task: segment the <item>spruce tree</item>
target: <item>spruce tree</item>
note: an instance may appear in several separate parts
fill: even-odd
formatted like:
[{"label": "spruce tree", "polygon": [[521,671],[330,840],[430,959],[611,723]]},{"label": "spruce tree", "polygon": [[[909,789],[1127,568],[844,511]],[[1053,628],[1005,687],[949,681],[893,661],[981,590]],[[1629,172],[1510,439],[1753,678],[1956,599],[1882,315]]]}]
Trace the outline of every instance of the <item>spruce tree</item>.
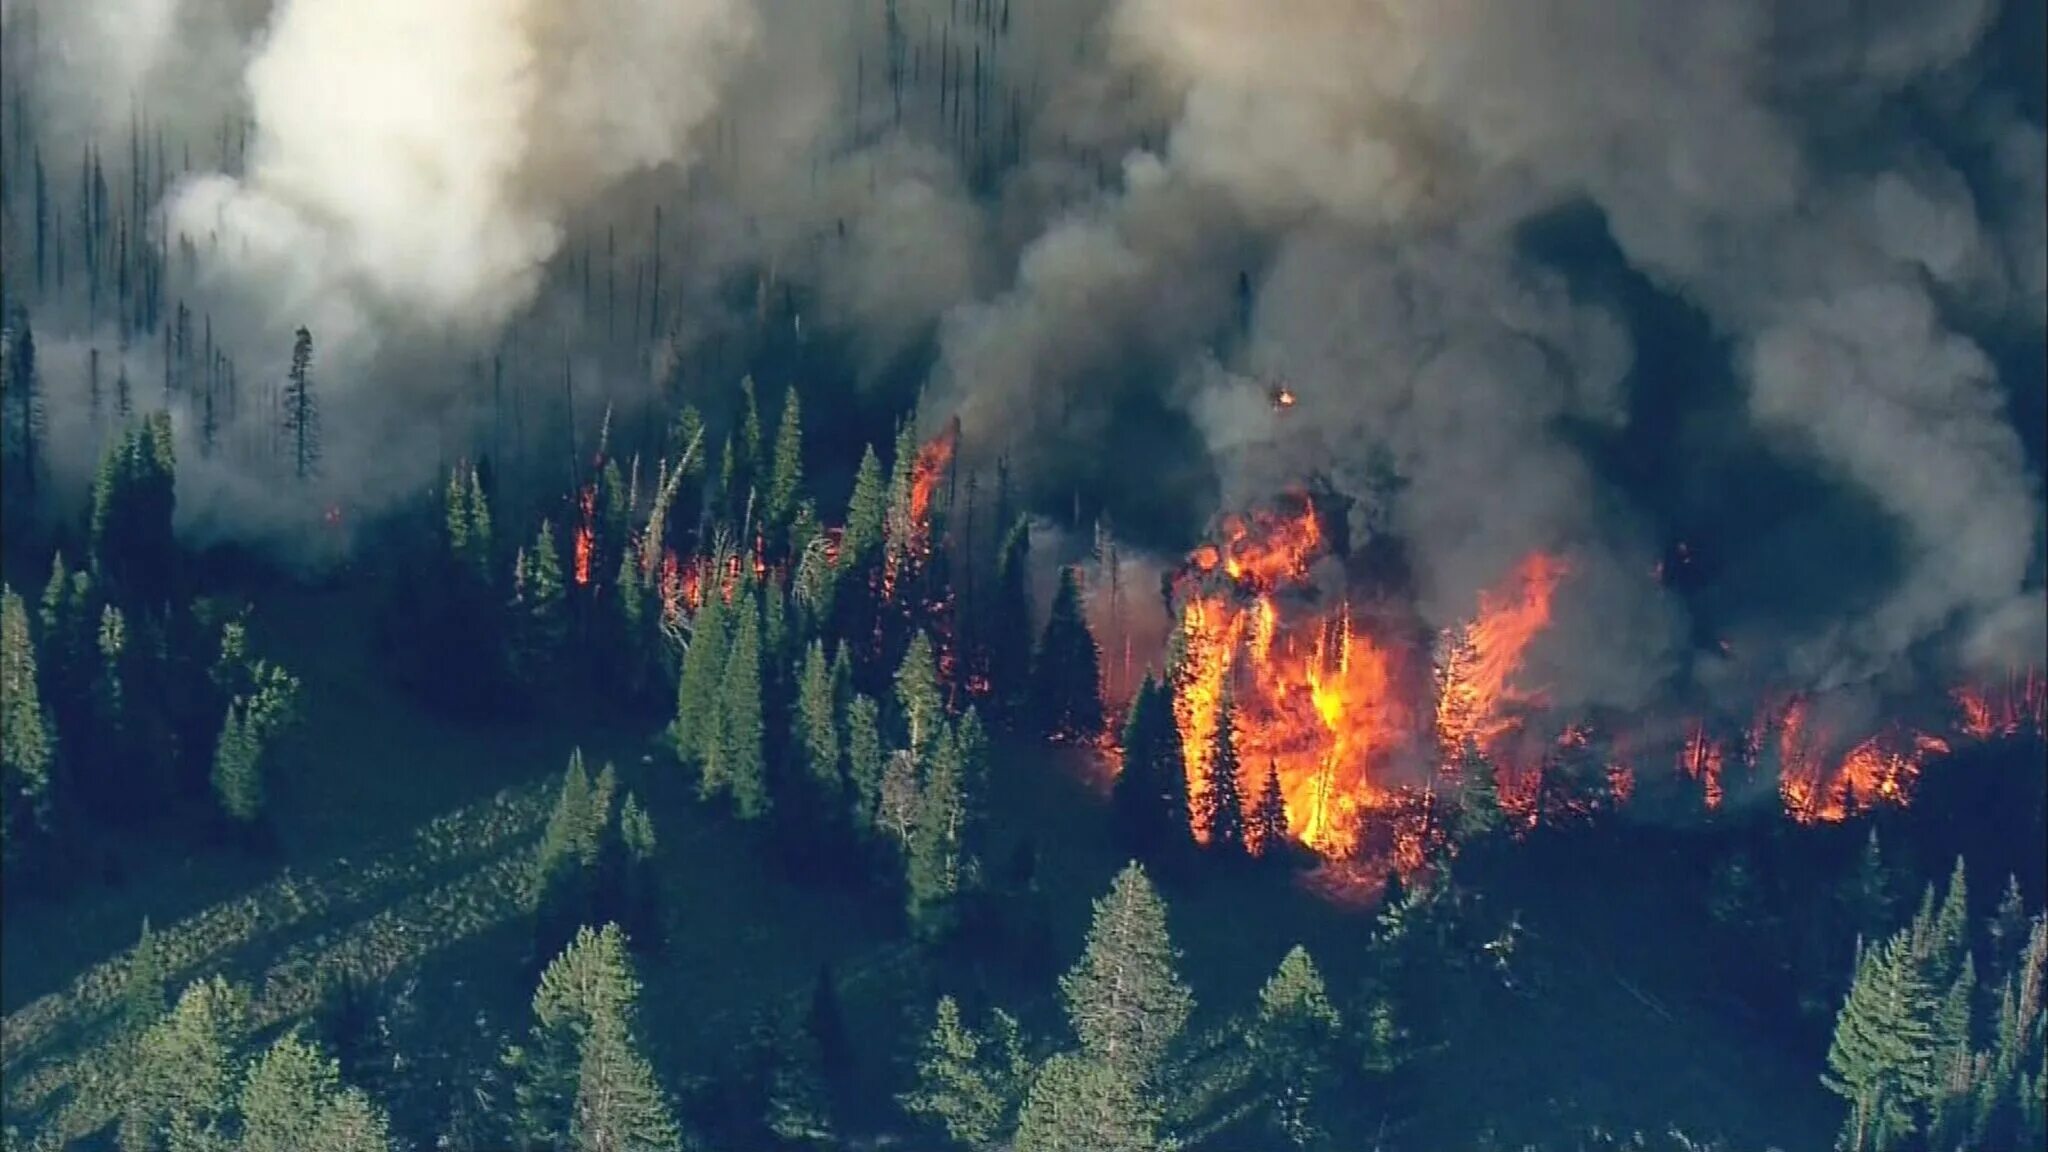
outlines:
[{"label": "spruce tree", "polygon": [[918,1063],[916,1087],[897,1098],[905,1113],[941,1127],[951,1141],[974,1152],[985,1152],[998,1146],[1011,1129],[1032,1069],[1024,1054],[1016,1020],[997,1009],[988,1036],[980,1035],[963,1022],[957,1003],[949,995],[938,1000],[933,1028],[924,1042]]},{"label": "spruce tree", "polygon": [[1076,568],[1063,568],[1052,608],[1038,648],[1031,681],[1031,697],[1039,734],[1048,740],[1083,743],[1095,741],[1105,729],[1100,690],[1100,656],[1096,642],[1086,623]]},{"label": "spruce tree", "polygon": [[1936,1019],[1939,995],[1922,981],[1912,955],[1910,934],[1902,933],[1879,945],[1865,947],[1858,959],[1856,974],[1837,1020],[1822,1084],[1849,1103],[1851,1113],[1837,1144],[1845,1152],[1891,1152],[1917,1133],[1920,1108],[1936,1089]]},{"label": "spruce tree", "polygon": [[869,696],[854,694],[846,709],[848,779],[853,823],[856,831],[865,835],[876,826],[887,757],[881,734],[879,705]]},{"label": "spruce tree", "polygon": [[1081,959],[1058,983],[1067,1015],[1087,1060],[1099,1063],[1135,1092],[1149,1087],[1193,1011],[1194,999],[1175,971],[1176,953],[1168,936],[1165,905],[1156,894],[1141,865],[1132,862],[1117,876],[1108,893],[1095,902],[1093,919]]},{"label": "spruce tree", "polygon": [[1246,851],[1246,834],[1241,791],[1241,772],[1235,742],[1235,706],[1232,694],[1226,685],[1220,701],[1207,787],[1201,797],[1201,824],[1206,833],[1208,850],[1227,858],[1242,857]]},{"label": "spruce tree", "polygon": [[962,821],[960,748],[954,734],[942,727],[936,746],[925,767],[923,784],[917,795],[917,812],[911,825],[906,864],[906,913],[914,932],[922,939],[934,940],[949,932],[955,921],[956,901],[961,885],[961,854],[960,836]]},{"label": "spruce tree", "polygon": [[292,1031],[280,1038],[252,1064],[238,1097],[242,1123],[237,1152],[389,1152],[388,1122],[359,1090],[343,1086],[337,1061]]},{"label": "spruce tree", "polygon": [[793,384],[786,390],[783,409],[776,433],[764,515],[769,539],[775,541],[790,528],[795,518],[803,484],[801,415],[798,391]]},{"label": "spruce tree", "polygon": [[214,794],[223,812],[234,821],[244,825],[254,823],[262,813],[264,793],[259,764],[261,749],[259,738],[248,718],[244,704],[238,700],[230,705],[217,740],[211,778]]},{"label": "spruce tree", "polygon": [[618,821],[618,842],[624,857],[622,926],[634,948],[651,951],[661,946],[660,903],[660,882],[656,859],[658,844],[652,820],[633,794],[628,793],[620,807]]},{"label": "spruce tree", "polygon": [[543,518],[531,546],[521,552],[515,567],[512,632],[513,642],[512,665],[529,687],[536,687],[559,672],[556,665],[566,646],[569,624],[565,609],[566,591],[560,555],[551,522]]},{"label": "spruce tree", "polygon": [[1254,806],[1248,830],[1248,840],[1253,854],[1263,859],[1278,859],[1284,855],[1290,834],[1284,798],[1276,761],[1270,761],[1260,794]]},{"label": "spruce tree", "polygon": [[717,766],[722,777],[722,787],[730,791],[739,817],[752,821],[765,814],[769,806],[765,765],[759,618],[750,592],[744,595],[738,609],[739,617],[732,648],[721,680],[719,728],[722,746]]},{"label": "spruce tree", "polygon": [[1032,619],[1029,562],[1031,540],[1028,522],[1020,516],[1004,538],[998,558],[994,592],[987,600],[989,607],[985,629],[987,639],[989,693],[997,721],[1007,728],[1015,725],[1028,700],[1033,658]]},{"label": "spruce tree", "polygon": [[6,859],[12,859],[21,833],[46,826],[51,796],[55,741],[53,726],[42,704],[36,658],[24,602],[12,589],[0,585],[0,840]]},{"label": "spruce tree", "polygon": [[1482,752],[1476,740],[1468,736],[1462,741],[1456,767],[1460,790],[1454,826],[1454,837],[1462,843],[1485,837],[1500,827],[1502,817],[1495,769]]},{"label": "spruce tree", "polygon": [[528,1043],[508,1049],[503,1060],[514,1082],[514,1131],[523,1147],[537,1150],[576,1149],[582,1152],[677,1149],[680,1145],[669,1107],[638,1050],[632,1033],[640,988],[619,927],[608,924],[599,931],[585,927],[543,973],[533,1000],[534,1023]]},{"label": "spruce tree", "polygon": [[814,640],[807,650],[799,682],[792,747],[797,750],[810,793],[827,826],[838,826],[846,805],[844,770],[841,763],[836,704],[831,676],[822,640]]},{"label": "spruce tree", "polygon": [[136,943],[131,950],[123,972],[121,1003],[122,1030],[129,1035],[140,1036],[164,1016],[167,1008],[163,962],[149,919],[145,917]]},{"label": "spruce tree", "polygon": [[1269,1116],[1277,1136],[1298,1149],[1314,1147],[1323,1133],[1316,1116],[1317,1102],[1333,1088],[1341,1019],[1329,999],[1321,976],[1306,951],[1297,945],[1283,959],[1278,969],[1261,990],[1257,1015],[1245,1038],[1270,1107]]},{"label": "spruce tree", "polygon": [[1142,858],[1160,860],[1188,844],[1191,839],[1185,772],[1178,731],[1165,685],[1148,675],[1132,700],[1122,735],[1123,764],[1113,787],[1112,798],[1114,824],[1127,845]]},{"label": "spruce tree", "polygon": [[939,688],[937,671],[929,635],[920,629],[913,637],[895,676],[896,698],[906,748],[914,759],[921,763],[933,756],[944,735],[944,700]]},{"label": "spruce tree", "polygon": [[170,1013],[151,1026],[139,1039],[126,1089],[118,1135],[120,1147],[126,1152],[171,1148],[226,1147],[229,1120],[236,1103],[235,1057],[249,1030],[248,994],[216,976],[187,986]]},{"label": "spruce tree", "polygon": [[1163,1111],[1142,1087],[1117,1074],[1109,1065],[1073,1051],[1053,1055],[1035,1075],[1021,1107],[1013,1152],[1158,1152],[1157,1131]]},{"label": "spruce tree", "polygon": [[882,543],[887,495],[878,458],[870,444],[866,449],[858,467],[845,521],[839,556],[839,567],[859,570],[872,560]]},{"label": "spruce tree", "polygon": [[695,613],[678,681],[675,717],[668,734],[679,761],[687,766],[702,767],[707,757],[717,755],[706,739],[720,704],[719,693],[729,650],[726,604],[715,585],[715,578],[706,571],[703,606]]}]

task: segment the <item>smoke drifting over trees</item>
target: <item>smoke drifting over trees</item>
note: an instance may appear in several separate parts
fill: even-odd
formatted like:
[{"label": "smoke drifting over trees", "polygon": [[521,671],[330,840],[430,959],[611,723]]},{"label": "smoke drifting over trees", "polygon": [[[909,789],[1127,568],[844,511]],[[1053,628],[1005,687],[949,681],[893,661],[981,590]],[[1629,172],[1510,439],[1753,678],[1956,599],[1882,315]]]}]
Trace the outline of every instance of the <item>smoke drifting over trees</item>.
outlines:
[{"label": "smoke drifting over trees", "polygon": [[[2040,354],[2048,287],[2038,4],[1666,0],[1034,0],[682,0],[9,0],[5,6],[6,301],[30,305],[55,466],[82,468],[109,424],[87,415],[88,364],[155,406],[160,336],[85,300],[72,191],[86,154],[139,225],[124,244],[163,252],[162,313],[188,300],[249,397],[282,383],[298,327],[318,341],[322,465],[298,490],[225,451],[183,472],[188,531],[277,541],[331,500],[372,512],[479,450],[556,469],[603,413],[730,382],[773,345],[830,347],[850,411],[922,386],[925,422],[960,416],[970,454],[1007,453],[1044,510],[1106,510],[1132,540],[1175,551],[1214,513],[1316,477],[1352,500],[1352,545],[1386,532],[1403,542],[1426,618],[1448,623],[1530,549],[1566,551],[1574,569],[1541,661],[1561,702],[1634,706],[1678,679],[1708,687],[1790,676],[1826,688],[1898,678],[1925,652],[1992,668],[2044,645]],[[181,441],[277,436],[262,402],[218,412],[187,379],[171,388]],[[41,275],[36,164],[46,165],[73,279]],[[1662,588],[1644,577],[1681,538],[1710,560],[1696,586]],[[1275,379],[1299,398],[1283,411],[1267,401]]]}]

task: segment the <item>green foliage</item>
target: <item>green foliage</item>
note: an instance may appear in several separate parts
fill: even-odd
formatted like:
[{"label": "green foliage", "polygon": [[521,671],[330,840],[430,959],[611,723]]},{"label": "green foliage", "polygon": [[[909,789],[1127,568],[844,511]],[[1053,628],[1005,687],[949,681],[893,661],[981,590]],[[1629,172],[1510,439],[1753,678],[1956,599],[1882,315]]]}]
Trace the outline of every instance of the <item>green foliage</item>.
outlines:
[{"label": "green foliage", "polygon": [[1329,999],[1322,978],[1305,950],[1298,946],[1289,951],[1260,992],[1257,1015],[1245,1038],[1254,1060],[1254,1070],[1270,1101],[1269,1117],[1276,1134],[1295,1148],[1313,1147],[1324,1134],[1316,1114],[1317,1102],[1332,1092],[1337,1064],[1335,1053],[1342,1022]]},{"label": "green foliage", "polygon": [[0,840],[6,858],[12,860],[18,833],[47,827],[55,749],[54,727],[42,703],[38,680],[36,655],[30,634],[27,611],[21,597],[10,588],[0,587]]},{"label": "green foliage", "polygon": [[163,960],[149,920],[145,917],[136,943],[133,947],[123,973],[121,1003],[122,1029],[138,1037],[163,1017],[167,1009]]},{"label": "green foliage", "polygon": [[1016,1152],[1156,1152],[1159,1146],[1156,1135],[1162,1111],[1140,1086],[1115,1072],[1108,1064],[1083,1054],[1070,1052],[1052,1056],[1033,1079],[1022,1107],[1013,1147]]},{"label": "green foliage", "polygon": [[1276,857],[1284,853],[1290,834],[1282,789],[1276,762],[1270,761],[1260,794],[1253,808],[1248,829],[1248,840],[1252,853],[1262,858]]},{"label": "green foliage", "polygon": [[1116,878],[1109,892],[1095,902],[1093,919],[1081,959],[1058,983],[1067,1014],[1085,1057],[1103,1064],[1114,1076],[1136,1089],[1148,1084],[1192,1014],[1194,999],[1175,971],[1176,954],[1168,937],[1164,906],[1139,863],[1132,862]]},{"label": "green foliage", "polygon": [[214,793],[223,811],[239,824],[251,824],[260,818],[264,807],[263,754],[296,719],[300,688],[300,681],[279,667],[259,660],[250,668],[250,689],[230,702],[216,746],[211,776]]},{"label": "green foliage", "polygon": [[1015,723],[1029,695],[1033,654],[1032,621],[1034,617],[1030,591],[1029,561],[1031,542],[1028,522],[1020,516],[1007,532],[999,551],[995,585],[986,622],[989,692],[997,721],[1007,727]]},{"label": "green foliage", "polygon": [[169,414],[160,412],[129,428],[109,447],[100,464],[93,487],[89,542],[90,565],[96,579],[123,608],[131,611],[160,610],[169,597],[174,584],[176,549],[172,526],[175,509],[175,458]]},{"label": "green foliage", "polygon": [[1221,695],[1207,787],[1200,798],[1200,824],[1206,832],[1208,851],[1227,858],[1244,856],[1247,844],[1241,788],[1242,772],[1235,742],[1235,705],[1233,696],[1227,685]]},{"label": "green foliage", "polygon": [[775,438],[764,515],[770,540],[775,540],[790,527],[795,517],[803,484],[802,448],[803,444],[799,395],[793,385],[786,390],[783,407]]},{"label": "green foliage", "polygon": [[943,724],[944,700],[939,688],[937,670],[929,634],[921,630],[913,636],[895,676],[896,700],[906,748],[920,764],[933,756],[946,735]]},{"label": "green foliage", "polygon": [[846,712],[846,734],[848,773],[854,827],[864,835],[876,826],[887,757],[882,740],[879,705],[870,697],[856,693],[849,702]]},{"label": "green foliage", "polygon": [[713,762],[707,762],[706,780],[731,792],[739,818],[752,821],[766,814],[769,806],[765,765],[760,623],[751,592],[742,596],[733,644],[721,679],[719,732],[722,750],[715,763],[717,776],[709,770]]},{"label": "green foliage", "polygon": [[[551,523],[543,518],[531,547],[520,551],[515,561],[509,628],[511,648],[509,655],[513,670],[529,687],[538,686],[557,671],[556,664],[566,647],[569,625],[565,609],[566,589],[558,546]],[[626,568],[632,571],[629,554]]]},{"label": "green foliage", "polygon": [[883,543],[883,529],[887,508],[887,495],[879,461],[870,444],[860,461],[846,516],[839,557],[839,567],[858,571],[869,562]]},{"label": "green foliage", "polygon": [[388,1122],[359,1090],[342,1086],[338,1064],[318,1048],[289,1032],[262,1054],[250,1068],[240,1094],[241,1137],[237,1152],[389,1152]]},{"label": "green foliage", "polygon": [[1062,570],[1050,614],[1037,651],[1031,679],[1031,699],[1038,732],[1047,739],[1065,742],[1092,742],[1102,734],[1105,724],[1100,692],[1100,652],[1083,612],[1077,570],[1069,567]]},{"label": "green foliage", "polygon": [[922,939],[935,939],[949,932],[955,922],[962,877],[963,805],[961,795],[963,769],[958,741],[941,721],[936,747],[926,766],[916,800],[918,809],[909,827],[906,867],[906,913],[913,929]]},{"label": "green foliage", "polygon": [[619,927],[608,924],[598,931],[582,927],[562,954],[543,972],[531,1006],[535,1020],[528,1043],[509,1049],[502,1060],[513,1077],[515,1108],[513,1130],[523,1147],[535,1149],[573,1148],[584,1152],[677,1149],[681,1145],[670,1107],[632,1036],[639,986]]},{"label": "green foliage", "polygon": [[715,585],[707,579],[702,608],[696,611],[678,682],[675,720],[669,730],[670,742],[681,764],[703,768],[707,759],[715,759],[720,751],[712,737],[720,707],[719,692],[729,650],[727,606]]},{"label": "green foliage", "polygon": [[1495,768],[1487,759],[1474,738],[1467,736],[1460,745],[1456,771],[1460,787],[1452,834],[1460,842],[1469,842],[1487,837],[1501,827],[1503,820]]},{"label": "green foliage", "polygon": [[938,1001],[933,1028],[925,1040],[918,1064],[916,1087],[897,1098],[906,1113],[942,1127],[951,1141],[975,1152],[995,1148],[1012,1128],[1032,1071],[1024,1052],[1017,1021],[998,1009],[985,1036],[964,1024],[957,1004],[950,995]]},{"label": "green foliage", "polygon": [[1855,977],[1837,1022],[1822,1083],[1850,1104],[1851,1114],[1837,1145],[1848,1152],[1887,1152],[1900,1146],[1918,1130],[1916,1114],[1935,1092],[1937,1049],[1934,1022],[1939,1006],[1938,994],[1923,981],[1911,955],[1908,937],[1902,935],[1861,951]]},{"label": "green foliage", "polygon": [[792,745],[800,759],[800,765],[811,796],[820,812],[829,814],[834,823],[846,809],[846,783],[841,758],[838,725],[838,710],[829,666],[822,641],[813,641],[806,652],[799,680]]},{"label": "green foliage", "polygon": [[216,977],[189,985],[169,1014],[150,1027],[139,1039],[119,1125],[119,1142],[123,1152],[156,1152],[161,1149],[225,1148],[229,1117],[235,1098],[234,1055],[247,1035],[249,1008],[247,993]]}]

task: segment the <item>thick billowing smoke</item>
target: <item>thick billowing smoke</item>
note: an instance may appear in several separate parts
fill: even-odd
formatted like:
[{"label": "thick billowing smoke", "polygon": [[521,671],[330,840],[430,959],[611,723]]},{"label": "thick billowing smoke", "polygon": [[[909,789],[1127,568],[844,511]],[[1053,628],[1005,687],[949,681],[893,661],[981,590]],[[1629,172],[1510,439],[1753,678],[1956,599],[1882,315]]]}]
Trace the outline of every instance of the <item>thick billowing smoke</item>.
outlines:
[{"label": "thick billowing smoke", "polygon": [[[1532,549],[1562,552],[1573,566],[1542,661],[1560,700],[1637,706],[1681,680],[1745,691],[1761,678],[1832,687],[1893,678],[1926,648],[1985,667],[2036,656],[2044,643],[2042,485],[2013,413],[2038,411],[2040,380],[2001,378],[2014,346],[2038,349],[2048,306],[2048,191],[2037,57],[2004,46],[2038,38],[2038,14],[1999,0],[1289,0],[153,0],[6,0],[9,36],[36,14],[38,122],[56,143],[118,136],[136,113],[204,145],[162,206],[169,230],[192,240],[198,291],[280,355],[300,322],[353,359],[342,416],[380,446],[422,406],[460,409],[458,375],[421,350],[451,335],[464,350],[517,341],[514,370],[560,375],[565,345],[610,334],[629,294],[633,340],[659,336],[652,363],[591,362],[640,388],[770,316],[850,350],[853,378],[926,375],[925,419],[961,418],[973,453],[1007,452],[1050,512],[1081,490],[1165,543],[1214,513],[1318,476],[1352,499],[1352,536],[1399,536],[1431,622],[1452,623]],[[1710,529],[1751,602],[1783,591],[1799,613],[1706,608],[1647,579],[1676,532]],[[1682,364],[1638,323],[1644,296],[1700,329]],[[1881,535],[1870,593],[1833,561],[1845,534]],[[1583,217],[1603,254],[1578,260],[1541,247],[1542,230]],[[644,314],[634,276],[660,206],[664,259]],[[1267,401],[1282,380],[1300,400],[1285,412]],[[1744,493],[1798,475],[1777,501]],[[229,515],[250,485],[220,483]]]}]

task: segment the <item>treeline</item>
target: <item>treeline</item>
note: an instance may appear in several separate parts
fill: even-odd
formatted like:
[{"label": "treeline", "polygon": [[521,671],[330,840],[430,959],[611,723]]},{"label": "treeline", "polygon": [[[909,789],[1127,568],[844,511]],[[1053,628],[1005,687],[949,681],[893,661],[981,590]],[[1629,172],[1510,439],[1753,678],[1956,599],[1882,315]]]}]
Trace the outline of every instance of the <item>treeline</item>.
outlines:
[{"label": "treeline", "polygon": [[159,413],[131,426],[110,446],[98,469],[89,512],[76,535],[83,545],[77,564],[59,550],[39,599],[33,603],[9,586],[0,592],[0,666],[4,666],[4,703],[0,706],[0,813],[10,885],[60,883],[93,863],[86,849],[93,828],[162,831],[179,825],[165,814],[212,812],[239,835],[262,837],[266,778],[298,711],[300,687],[296,677],[250,651],[246,608],[194,593],[172,530],[177,468],[168,416]]}]

